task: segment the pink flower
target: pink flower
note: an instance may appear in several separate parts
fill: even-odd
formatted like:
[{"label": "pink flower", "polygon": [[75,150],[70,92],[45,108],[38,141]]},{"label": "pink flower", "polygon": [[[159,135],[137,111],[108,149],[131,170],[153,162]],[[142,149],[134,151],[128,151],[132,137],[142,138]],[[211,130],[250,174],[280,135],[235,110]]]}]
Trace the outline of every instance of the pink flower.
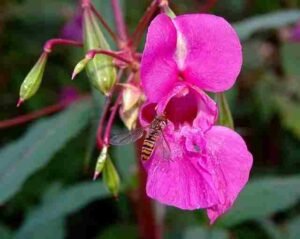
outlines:
[{"label": "pink flower", "polygon": [[192,14],[179,16],[172,19],[164,14],[159,14],[152,22],[148,30],[145,48],[143,54],[141,65],[141,77],[144,90],[149,101],[153,102],[157,102],[173,88],[174,84],[179,81],[189,83],[207,91],[216,92],[221,92],[227,90],[232,87],[240,71],[242,63],[242,52],[240,42],[236,33],[229,23],[222,18],[213,15],[203,14]]},{"label": "pink flower", "polygon": [[[147,99],[140,113],[140,121],[143,126],[149,125],[157,115],[165,114],[168,122],[154,152],[144,166],[148,173],[147,186],[147,195],[165,204],[188,210],[205,208],[212,224],[222,213],[229,209],[248,180],[249,174],[252,164],[252,156],[248,151],[246,144],[240,136],[230,129],[220,126],[214,126],[217,116],[217,105],[202,90],[217,92],[225,91],[233,85],[241,69],[242,59],[241,46],[237,35],[231,26],[222,18],[212,15],[203,14],[183,15],[172,19],[162,13],[152,21],[149,28],[141,65],[141,73],[142,83]],[[163,147],[166,143],[169,147]]]},{"label": "pink flower", "polygon": [[[178,83],[169,94],[161,99],[159,103],[148,102],[144,104],[140,114],[140,121],[143,126],[149,125],[156,115],[160,115],[164,112],[168,120],[168,124],[163,131],[163,137],[160,137],[155,150],[149,160],[144,163],[145,168],[148,174],[146,191],[148,196],[165,204],[188,210],[192,210],[201,208],[205,208],[212,223],[231,206],[241,190],[248,180],[249,174],[252,164],[252,155],[248,152],[247,147],[242,138],[236,133],[228,128],[220,126],[210,126],[215,122],[216,110],[216,104],[206,95],[201,93],[200,89],[189,87],[182,83]],[[170,150],[166,152],[168,147],[162,147],[164,138],[169,146]],[[166,159],[165,154],[169,154]]]}]

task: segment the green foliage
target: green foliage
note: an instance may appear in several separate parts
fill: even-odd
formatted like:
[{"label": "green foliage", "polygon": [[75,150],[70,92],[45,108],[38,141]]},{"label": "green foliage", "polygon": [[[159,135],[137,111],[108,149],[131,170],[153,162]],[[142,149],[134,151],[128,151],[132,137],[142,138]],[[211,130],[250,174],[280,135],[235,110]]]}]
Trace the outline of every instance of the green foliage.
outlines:
[{"label": "green foliage", "polygon": [[299,139],[300,136],[300,126],[299,122],[300,118],[300,103],[294,101],[288,97],[280,95],[279,94],[276,98],[278,106],[280,111],[280,115],[282,119],[282,121],[286,128],[291,130]]},{"label": "green foliage", "polygon": [[282,45],[280,51],[282,59],[282,62],[285,73],[289,76],[300,76],[300,70],[299,66],[300,58],[300,47],[299,43],[286,43]]},{"label": "green foliage", "polygon": [[280,11],[273,13],[266,14],[259,16],[252,17],[234,24],[234,27],[238,33],[240,39],[244,41],[251,37],[252,34],[256,32],[265,30],[274,29],[290,24],[295,23],[300,17],[300,11],[296,10],[282,10],[284,11]]},{"label": "green foliage", "polygon": [[184,239],[193,239],[197,238],[206,239],[229,239],[229,233],[224,230],[220,229],[207,228],[199,227],[196,227],[192,228],[188,228],[185,232],[183,238]]},{"label": "green foliage", "polygon": [[300,235],[300,218],[299,216],[295,218],[290,221],[289,222],[286,226],[287,236],[288,239],[298,239]]},{"label": "green foliage", "polygon": [[291,207],[295,205],[299,201],[300,197],[300,176],[294,176],[290,177],[277,178],[273,177],[271,178],[252,180],[241,193],[234,205],[232,209],[225,216],[220,219],[219,223],[226,226],[233,226],[241,223],[248,220],[252,220],[256,218],[264,218],[272,215],[277,212],[282,211]]},{"label": "green foliage", "polygon": [[129,186],[134,186],[136,185],[135,178],[134,176],[137,171],[135,155],[135,149],[133,144],[128,144],[130,145],[118,146],[120,147],[115,147],[113,151],[113,158],[117,159],[116,161],[116,165],[121,177],[121,183],[124,185]]},{"label": "green foliage", "polygon": [[13,238],[13,234],[11,230],[5,226],[0,224],[0,238],[3,239],[11,239]]},{"label": "green foliage", "polygon": [[124,238],[136,239],[138,238],[138,234],[137,229],[134,225],[115,225],[108,228],[96,238],[99,239],[107,239]]},{"label": "green foliage", "polygon": [[2,203],[6,201],[18,191],[26,179],[33,173],[47,164],[56,152],[63,147],[66,142],[77,135],[87,124],[90,117],[91,103],[90,99],[75,103],[66,110],[50,118],[41,120],[33,125],[22,138],[2,149],[0,153],[0,202]]},{"label": "green foliage", "polygon": [[233,129],[234,127],[233,119],[231,113],[226,97],[224,93],[217,93],[216,96],[216,101],[218,105],[219,112],[218,121],[219,124],[230,128]]},{"label": "green foliage", "polygon": [[101,199],[109,196],[102,183],[91,182],[81,183],[71,187],[65,189],[58,192],[56,196],[52,196],[51,200],[47,200],[34,210],[32,211],[19,230],[16,236],[17,239],[30,238],[30,236],[42,227],[46,226],[50,223],[54,223],[50,225],[58,227],[56,223],[61,222],[60,220],[65,217],[69,214],[76,211],[80,209],[87,204],[97,199]]}]

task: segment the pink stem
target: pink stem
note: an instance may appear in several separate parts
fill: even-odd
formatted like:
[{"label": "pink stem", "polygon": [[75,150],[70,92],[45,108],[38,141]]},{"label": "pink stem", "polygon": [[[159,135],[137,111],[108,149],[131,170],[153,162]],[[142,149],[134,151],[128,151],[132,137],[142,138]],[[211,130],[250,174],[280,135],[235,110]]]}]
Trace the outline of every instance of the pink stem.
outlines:
[{"label": "pink stem", "polygon": [[93,50],[89,50],[86,55],[86,58],[90,58],[90,59],[94,58],[96,54],[102,54],[107,55],[122,61],[128,64],[132,64],[132,61],[119,55],[119,54],[113,51],[98,49],[91,49]]},{"label": "pink stem", "polygon": [[[67,101],[63,101],[61,102],[44,108],[34,112],[24,115],[11,119],[0,121],[0,129],[11,127],[18,125],[23,124],[28,122],[46,115],[54,113],[61,110],[70,104],[71,103]],[[88,96],[83,96],[79,98],[81,99]]]},{"label": "pink stem", "polygon": [[145,13],[139,22],[138,25],[135,30],[132,36],[133,42],[132,44],[135,46],[137,46],[139,43],[141,39],[143,33],[147,25],[151,19],[151,18],[157,9],[159,1],[155,0],[151,3],[151,4],[147,9]]},{"label": "pink stem", "polygon": [[103,26],[107,31],[115,42],[119,42],[119,40],[115,33],[113,31],[109,26],[102,16],[101,15],[96,9],[93,5],[91,5],[91,9],[92,11],[96,16],[99,20]]},{"label": "pink stem", "polygon": [[81,0],[81,2],[82,8],[89,7],[90,7],[91,3],[90,4],[90,0]]},{"label": "pink stem", "polygon": [[106,127],[105,133],[103,139],[103,144],[105,145],[109,145],[110,136],[113,123],[118,109],[122,99],[122,95],[120,94],[119,94],[115,103],[111,110],[112,110],[107,124]]},{"label": "pink stem", "polygon": [[102,111],[103,112],[100,119],[98,126],[96,139],[97,141],[97,145],[100,150],[103,146],[102,133],[105,121],[106,118],[109,110],[109,108],[111,101],[111,96],[108,96],[105,103],[104,107]]},{"label": "pink stem", "polygon": [[[110,134],[112,126],[118,107],[122,98],[122,94],[119,94],[117,99],[113,107],[112,106],[112,111],[109,118],[108,123],[107,122],[105,133],[103,139],[102,137],[102,133],[106,117],[110,109],[111,97],[115,89],[116,88],[114,88],[108,97],[103,110],[103,113],[99,122],[97,133],[97,145],[100,150],[103,146],[104,145],[109,145],[109,142]],[[116,86],[118,82],[119,82],[123,74],[123,70],[119,70],[117,78],[116,82]]]},{"label": "pink stem", "polygon": [[207,0],[206,3],[201,6],[199,10],[201,12],[208,12],[216,5],[217,1],[218,0]]},{"label": "pink stem", "polygon": [[143,139],[139,139],[136,144],[137,162],[139,170],[139,175],[138,195],[137,212],[139,231],[139,238],[144,239],[161,239],[162,237],[163,225],[157,225],[156,220],[155,214],[152,201],[146,194],[146,188],[147,176],[144,168],[140,160],[140,150],[143,143]]},{"label": "pink stem", "polygon": [[111,2],[115,18],[115,22],[117,30],[119,37],[122,41],[127,42],[127,29],[125,24],[124,19],[121,8],[119,0],[111,0]]},{"label": "pink stem", "polygon": [[51,39],[47,41],[44,45],[44,52],[49,53],[51,52],[53,47],[56,45],[69,45],[77,47],[81,47],[84,45],[80,42],[72,40],[64,39],[56,38],[58,39]]}]

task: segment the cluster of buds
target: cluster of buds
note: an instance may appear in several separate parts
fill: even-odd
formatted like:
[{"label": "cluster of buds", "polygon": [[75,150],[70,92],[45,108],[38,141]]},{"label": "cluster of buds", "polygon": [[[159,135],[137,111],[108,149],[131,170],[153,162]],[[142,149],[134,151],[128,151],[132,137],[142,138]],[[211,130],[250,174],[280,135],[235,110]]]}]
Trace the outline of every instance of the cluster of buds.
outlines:
[{"label": "cluster of buds", "polygon": [[[46,64],[50,54],[55,46],[60,45],[65,45],[83,48],[86,56],[76,64],[70,79],[74,79],[81,71],[86,70],[88,79],[93,87],[106,97],[106,105],[104,106],[103,113],[100,119],[97,134],[97,144],[100,151],[95,169],[94,180],[103,172],[103,178],[112,193],[117,196],[120,182],[118,174],[109,155],[109,141],[113,120],[119,110],[120,116],[127,128],[130,130],[136,128],[139,109],[144,100],[144,98],[141,88],[139,75],[140,53],[136,52],[136,46],[139,42],[133,45],[126,35],[125,25],[122,21],[122,14],[119,5],[118,0],[112,0],[112,4],[116,20],[117,33],[115,33],[105,21],[89,0],[81,0],[80,5],[80,12],[82,23],[82,29],[75,29],[82,32],[82,42],[77,40],[60,38],[48,40],[45,44],[41,55],[36,63],[25,78],[20,88],[20,93],[17,105],[19,107],[22,103],[35,95],[41,85]],[[147,22],[158,6],[158,2],[154,0],[155,4],[146,12],[147,17],[142,20],[138,27],[136,34],[141,34],[147,24]],[[106,30],[118,47],[118,51],[113,51],[107,41],[102,30]],[[119,95],[114,103],[114,94]],[[104,128],[106,121],[107,123],[106,128]]]}]

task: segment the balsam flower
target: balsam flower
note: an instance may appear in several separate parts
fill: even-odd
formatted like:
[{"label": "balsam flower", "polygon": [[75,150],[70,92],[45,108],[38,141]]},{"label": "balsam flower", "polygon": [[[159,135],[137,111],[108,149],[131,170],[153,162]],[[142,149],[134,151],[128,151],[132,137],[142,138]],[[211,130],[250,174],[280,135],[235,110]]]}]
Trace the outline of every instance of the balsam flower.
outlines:
[{"label": "balsam flower", "polygon": [[240,136],[232,130],[228,128],[220,126],[212,126],[214,123],[217,109],[215,103],[206,95],[197,88],[189,87],[182,83],[178,83],[169,94],[161,99],[159,103],[148,102],[144,104],[140,114],[140,121],[143,126],[149,125],[156,115],[160,115],[165,113],[169,123],[163,131],[164,136],[159,139],[166,140],[170,150],[168,158],[165,158],[167,147],[162,147],[163,142],[158,142],[155,150],[149,160],[144,163],[145,168],[148,174],[146,189],[148,196],[165,204],[188,210],[205,208],[212,223],[232,205],[241,190],[248,180],[249,174],[252,164],[252,156],[248,151],[246,144]]},{"label": "balsam flower", "polygon": [[184,15],[172,19],[164,14],[160,14],[152,22],[149,28],[141,65],[141,73],[142,83],[147,100],[140,113],[140,121],[143,126],[150,124],[156,115],[165,114],[169,122],[163,131],[164,137],[170,149],[169,158],[165,158],[165,147],[159,142],[150,159],[144,163],[148,176],[146,189],[148,196],[163,203],[183,209],[191,210],[203,208],[207,209],[211,224],[220,215],[230,208],[237,196],[248,180],[249,174],[252,164],[252,158],[243,139],[231,129],[220,126],[214,126],[217,116],[217,107],[214,101],[202,91],[221,92],[230,88],[234,83],[240,71],[242,62],[242,55],[241,46],[237,35],[233,28],[222,18],[213,15],[201,14]]},{"label": "balsam flower", "polygon": [[235,82],[241,68],[242,62],[242,52],[239,39],[234,29],[223,18],[212,15],[204,14],[192,14],[179,16],[172,19],[164,14],[159,14],[152,22],[148,30],[146,42],[141,63],[141,77],[143,86],[148,100],[152,102],[157,102],[171,90],[177,82],[182,81],[196,86],[204,90],[215,92],[220,92],[230,89]]}]

